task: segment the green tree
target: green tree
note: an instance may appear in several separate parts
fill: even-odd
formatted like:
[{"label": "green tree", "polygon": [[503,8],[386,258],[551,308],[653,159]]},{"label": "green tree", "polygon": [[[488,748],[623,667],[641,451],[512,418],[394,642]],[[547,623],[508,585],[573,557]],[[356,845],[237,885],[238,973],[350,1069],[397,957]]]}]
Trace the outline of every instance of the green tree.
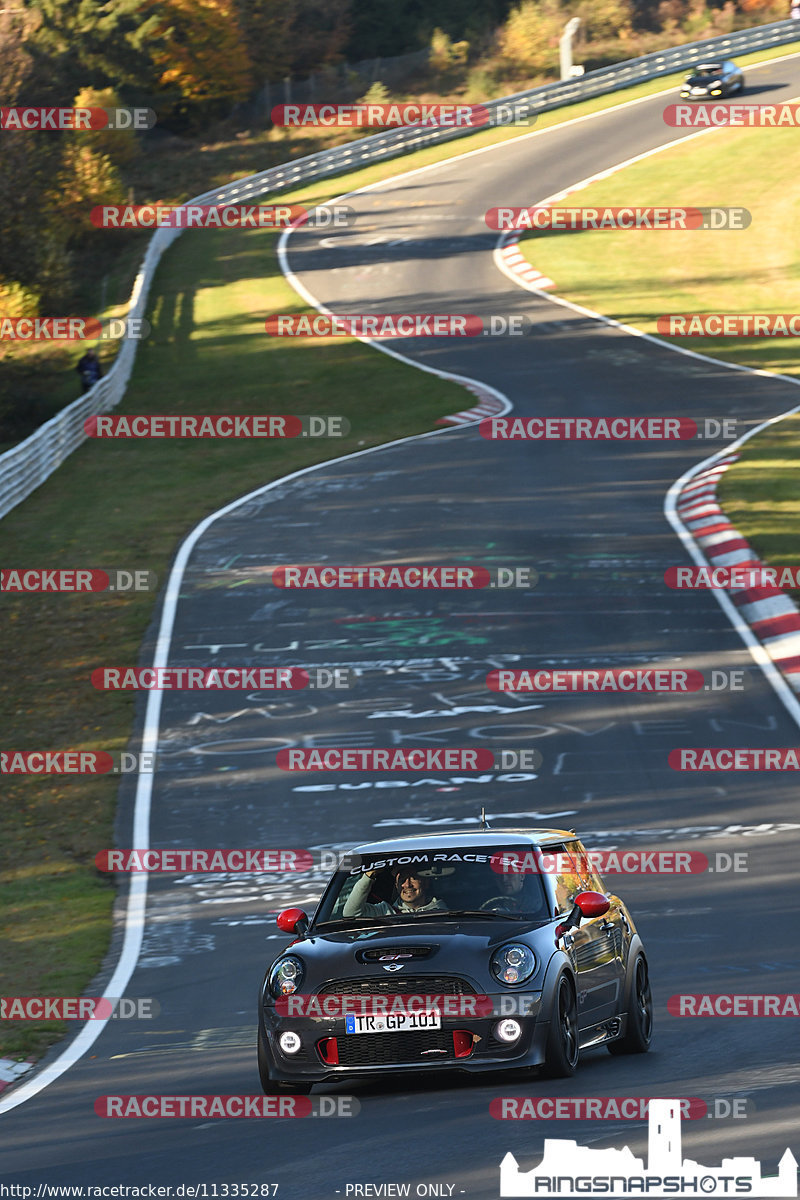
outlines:
[{"label": "green tree", "polygon": [[156,34],[160,22],[147,0],[108,0],[100,5],[94,0],[30,0],[30,11],[34,25],[25,44],[34,64],[35,93],[30,92],[30,102],[68,104],[79,88],[86,85],[124,87],[136,94],[150,90],[155,80],[147,44]]}]

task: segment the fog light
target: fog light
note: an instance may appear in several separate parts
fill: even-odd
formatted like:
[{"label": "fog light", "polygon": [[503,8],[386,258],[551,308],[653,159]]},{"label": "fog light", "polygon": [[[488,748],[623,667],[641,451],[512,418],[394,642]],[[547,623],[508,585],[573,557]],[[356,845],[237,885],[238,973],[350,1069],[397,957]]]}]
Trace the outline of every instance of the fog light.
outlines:
[{"label": "fog light", "polygon": [[496,1024],[494,1032],[496,1037],[504,1042],[511,1043],[519,1039],[521,1035],[522,1028],[519,1022],[513,1019],[505,1019]]},{"label": "fog light", "polygon": [[279,1038],[279,1044],[282,1051],[286,1054],[293,1054],[298,1052],[301,1047],[301,1040],[298,1034],[292,1031],[288,1031],[281,1034]]}]

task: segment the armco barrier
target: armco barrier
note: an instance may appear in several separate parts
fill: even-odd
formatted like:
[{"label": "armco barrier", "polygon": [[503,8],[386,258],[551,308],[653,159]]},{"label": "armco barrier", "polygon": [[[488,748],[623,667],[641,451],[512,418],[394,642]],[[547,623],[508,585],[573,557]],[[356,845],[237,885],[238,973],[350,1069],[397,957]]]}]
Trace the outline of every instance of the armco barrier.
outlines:
[{"label": "armco barrier", "polygon": [[[547,85],[485,103],[491,114],[501,105],[515,104],[517,116],[532,115],[685,69],[707,58],[726,57],[800,41],[800,22],[787,20],[654,53],[594,71],[574,79]],[[29,495],[84,441],[83,422],[87,416],[111,410],[122,400],[133,366],[137,341],[126,339],[109,373],[90,390],[14,448],[0,455],[0,519]],[[351,171],[355,168],[475,132],[470,129],[416,129],[408,127],[377,134],[248,176],[221,189],[205,193],[185,203],[234,203],[290,189],[305,182]],[[144,317],[150,285],[161,256],[183,230],[160,228],[151,239],[131,295],[127,316],[134,318]]]}]

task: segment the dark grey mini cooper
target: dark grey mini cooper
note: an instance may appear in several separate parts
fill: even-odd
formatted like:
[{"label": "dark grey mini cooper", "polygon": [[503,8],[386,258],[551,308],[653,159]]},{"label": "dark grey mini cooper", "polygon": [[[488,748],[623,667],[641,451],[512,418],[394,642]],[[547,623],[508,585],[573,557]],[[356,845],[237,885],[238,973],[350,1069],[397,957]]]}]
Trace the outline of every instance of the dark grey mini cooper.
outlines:
[{"label": "dark grey mini cooper", "polygon": [[380,1074],[457,1069],[474,1072],[531,1066],[554,1078],[574,1074],[581,1049],[605,1045],[612,1054],[639,1054],[649,1049],[652,1030],[652,1005],[646,953],[626,905],[606,891],[575,833],[557,830],[485,830],[394,839],[360,846],[342,859],[310,920],[298,907],[280,913],[278,927],[296,938],[267,969],[259,996],[258,1061],[263,1090],[308,1092],[314,1083]]}]

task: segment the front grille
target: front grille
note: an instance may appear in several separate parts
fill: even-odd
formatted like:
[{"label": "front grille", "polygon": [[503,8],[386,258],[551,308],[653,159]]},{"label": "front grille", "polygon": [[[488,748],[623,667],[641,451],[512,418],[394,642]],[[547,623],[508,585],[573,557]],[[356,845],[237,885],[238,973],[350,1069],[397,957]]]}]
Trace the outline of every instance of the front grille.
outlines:
[{"label": "front grille", "polygon": [[475,989],[466,981],[458,977],[424,975],[424,976],[406,975],[403,971],[390,974],[360,978],[351,978],[328,981],[316,994],[323,995],[335,994],[340,995],[475,995]]},{"label": "front grille", "polygon": [[[386,1066],[401,1063],[416,1063],[420,1064],[455,1061],[453,1034],[450,1030],[392,1032],[364,1035],[343,1035],[337,1037],[339,1065],[353,1067]],[[441,1052],[428,1054],[423,1052],[432,1050]]]}]

